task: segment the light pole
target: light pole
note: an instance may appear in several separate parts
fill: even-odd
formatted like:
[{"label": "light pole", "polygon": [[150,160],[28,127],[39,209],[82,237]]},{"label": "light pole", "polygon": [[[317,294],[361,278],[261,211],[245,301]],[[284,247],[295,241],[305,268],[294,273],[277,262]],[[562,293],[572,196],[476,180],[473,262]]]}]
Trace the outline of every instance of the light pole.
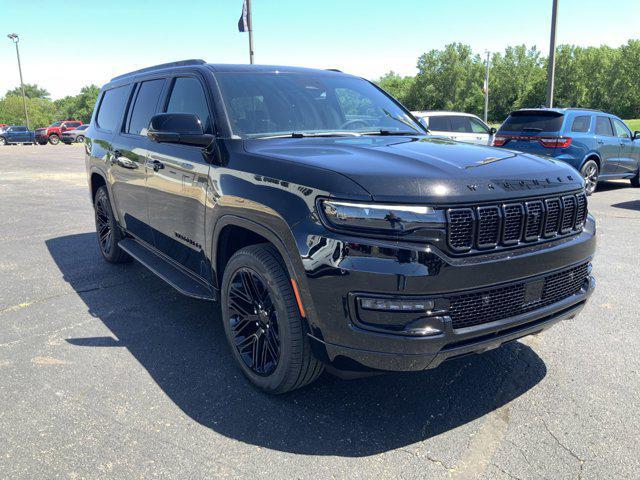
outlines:
[{"label": "light pole", "polygon": [[18,43],[19,41],[19,37],[17,33],[13,33],[6,36],[15,44],[18,63],[20,80],[24,109],[26,124],[28,131],[29,129],[29,121],[27,107],[26,97],[23,80],[22,74]]},{"label": "light pole", "polygon": [[551,29],[550,42],[550,51],[548,61],[548,76],[547,81],[546,104],[547,109],[553,107],[555,72],[555,62],[556,40],[557,13],[558,5],[558,0],[553,0]]},{"label": "light pole", "polygon": [[484,98],[485,102],[484,111],[484,122],[487,123],[488,121],[489,96],[489,77],[490,57],[490,53],[491,52],[487,51],[486,64],[486,68],[484,86]]}]

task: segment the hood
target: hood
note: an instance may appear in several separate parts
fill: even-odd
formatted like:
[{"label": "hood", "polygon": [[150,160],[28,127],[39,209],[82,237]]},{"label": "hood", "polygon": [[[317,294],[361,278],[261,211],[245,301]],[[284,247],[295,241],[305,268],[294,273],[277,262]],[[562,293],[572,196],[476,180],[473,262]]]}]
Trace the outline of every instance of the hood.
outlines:
[{"label": "hood", "polygon": [[500,200],[558,193],[583,188],[583,180],[577,171],[561,161],[486,146],[467,144],[436,137],[363,137],[257,139],[244,141],[245,150],[250,153],[324,168],[343,174],[368,191],[375,200],[392,202],[459,203]]}]

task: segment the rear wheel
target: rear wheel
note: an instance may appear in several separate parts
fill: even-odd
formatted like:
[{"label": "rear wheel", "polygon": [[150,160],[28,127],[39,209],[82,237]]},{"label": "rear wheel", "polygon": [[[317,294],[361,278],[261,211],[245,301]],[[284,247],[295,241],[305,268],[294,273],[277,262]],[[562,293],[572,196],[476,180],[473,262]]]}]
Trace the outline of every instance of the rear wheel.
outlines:
[{"label": "rear wheel", "polygon": [[221,290],[222,311],[225,333],[236,362],[246,377],[256,386],[266,392],[276,394],[288,392],[311,383],[323,372],[323,365],[312,354],[295,298],[289,276],[276,249],[270,244],[259,244],[243,248],[234,254],[225,268]]},{"label": "rear wheel", "polygon": [[585,181],[585,190],[587,195],[591,195],[596,189],[598,181],[599,173],[599,168],[597,163],[593,160],[588,160],[583,166],[580,172]]},{"label": "rear wheel", "polygon": [[59,135],[53,134],[49,136],[49,142],[53,145],[57,145],[60,141]]},{"label": "rear wheel", "polygon": [[95,197],[94,204],[96,228],[100,250],[103,257],[108,263],[122,263],[130,260],[130,257],[122,250],[118,246],[119,241],[123,238],[122,232],[118,226],[110,204],[107,187],[102,185],[97,191]]}]

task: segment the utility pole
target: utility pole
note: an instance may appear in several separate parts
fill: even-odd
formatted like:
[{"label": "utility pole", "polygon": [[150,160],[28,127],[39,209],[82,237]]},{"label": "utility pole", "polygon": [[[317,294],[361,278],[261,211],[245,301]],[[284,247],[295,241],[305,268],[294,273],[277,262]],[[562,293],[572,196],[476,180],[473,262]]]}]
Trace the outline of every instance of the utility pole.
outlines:
[{"label": "utility pole", "polygon": [[247,20],[248,28],[249,42],[250,64],[254,64],[253,36],[252,16],[251,5],[251,0],[246,0],[247,4]]},{"label": "utility pole", "polygon": [[489,77],[490,57],[490,53],[491,52],[487,51],[486,64],[486,68],[484,86],[484,98],[485,102],[484,109],[484,122],[488,124],[488,119],[489,97]]},{"label": "utility pole", "polygon": [[15,45],[18,63],[21,88],[23,100],[24,110],[27,129],[29,130],[29,121],[27,107],[26,97],[23,80],[22,74],[18,43],[19,41],[19,37],[16,33],[12,33],[7,35],[8,38],[12,40]]},{"label": "utility pole", "polygon": [[554,88],[555,76],[555,62],[556,40],[557,14],[558,4],[558,0],[553,0],[550,42],[550,49],[548,61],[548,73],[547,84],[546,103],[546,107],[551,108],[553,107]]}]

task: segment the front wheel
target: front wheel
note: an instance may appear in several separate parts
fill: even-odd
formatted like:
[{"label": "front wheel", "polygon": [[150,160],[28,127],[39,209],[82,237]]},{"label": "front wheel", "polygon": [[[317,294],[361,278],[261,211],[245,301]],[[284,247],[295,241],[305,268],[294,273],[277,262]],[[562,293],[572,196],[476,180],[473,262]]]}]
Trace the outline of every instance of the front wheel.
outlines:
[{"label": "front wheel", "polygon": [[636,188],[640,187],[640,168],[639,168],[635,176],[630,179],[631,183],[632,186]]},{"label": "front wheel", "polygon": [[312,355],[309,340],[305,333],[289,276],[276,249],[271,244],[259,244],[242,248],[232,256],[224,271],[221,293],[222,315],[226,336],[234,358],[245,376],[256,386],[266,392],[276,394],[285,393],[304,386],[315,380],[323,372],[323,364]]},{"label": "front wheel", "polygon": [[120,229],[117,224],[109,199],[107,187],[102,185],[97,191],[95,196],[94,203],[96,229],[100,251],[104,259],[110,263],[122,263],[130,260],[130,258],[124,251],[119,248],[118,243],[123,237]]},{"label": "front wheel", "polygon": [[0,137],[0,146],[2,146],[6,145],[6,139],[4,137]]},{"label": "front wheel", "polygon": [[76,138],[76,143],[84,143],[84,138],[86,138],[82,135],[78,135]]},{"label": "front wheel", "polygon": [[587,195],[591,195],[596,189],[598,181],[599,173],[599,168],[597,163],[593,160],[588,160],[583,166],[580,172],[585,181],[585,191]]},{"label": "front wheel", "polygon": [[53,145],[57,145],[60,141],[59,135],[53,134],[49,136],[49,142]]}]

